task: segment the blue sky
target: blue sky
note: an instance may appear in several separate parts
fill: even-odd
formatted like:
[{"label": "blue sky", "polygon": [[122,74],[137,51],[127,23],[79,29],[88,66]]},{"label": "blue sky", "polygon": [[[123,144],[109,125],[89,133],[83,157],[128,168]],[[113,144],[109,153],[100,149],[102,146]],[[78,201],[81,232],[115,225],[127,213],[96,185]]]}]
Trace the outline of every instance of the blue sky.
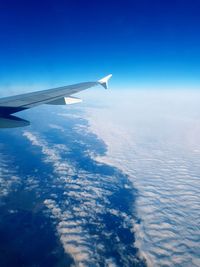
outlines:
[{"label": "blue sky", "polygon": [[2,0],[0,4],[0,88],[25,86],[29,87],[45,85],[53,86],[82,81],[93,80],[110,73],[114,74],[112,82],[114,86],[124,86],[128,87],[141,86],[170,86],[177,85],[189,88],[193,86],[198,88],[200,81],[199,75],[200,67],[200,2],[196,0],[150,0],[124,0],[112,1],[98,0],[39,1]]}]

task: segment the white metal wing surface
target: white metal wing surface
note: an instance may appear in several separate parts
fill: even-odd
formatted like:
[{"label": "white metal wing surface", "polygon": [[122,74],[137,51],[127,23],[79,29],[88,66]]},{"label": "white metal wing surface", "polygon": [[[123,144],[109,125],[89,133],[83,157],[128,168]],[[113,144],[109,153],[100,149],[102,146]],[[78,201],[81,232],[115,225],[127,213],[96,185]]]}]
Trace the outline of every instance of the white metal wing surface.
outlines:
[{"label": "white metal wing surface", "polygon": [[17,112],[31,108],[42,104],[63,105],[76,103],[82,101],[75,97],[70,96],[81,91],[95,86],[100,85],[107,89],[108,87],[108,80],[113,76],[110,74],[104,78],[99,80],[95,82],[86,82],[65,86],[36,92],[23,94],[14,96],[6,97],[0,99],[0,128],[9,128],[26,126],[31,124],[27,121],[12,115]]}]

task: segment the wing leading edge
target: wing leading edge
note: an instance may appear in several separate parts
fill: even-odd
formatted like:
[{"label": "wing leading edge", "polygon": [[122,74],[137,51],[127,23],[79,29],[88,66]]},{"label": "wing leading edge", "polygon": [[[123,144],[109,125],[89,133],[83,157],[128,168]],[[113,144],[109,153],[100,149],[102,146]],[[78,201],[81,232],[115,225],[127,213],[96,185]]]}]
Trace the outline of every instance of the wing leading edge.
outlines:
[{"label": "wing leading edge", "polygon": [[40,91],[8,97],[2,98],[0,100],[0,128],[6,128],[19,127],[29,125],[29,122],[11,115],[17,112],[24,110],[29,109],[36,106],[44,104],[61,105],[71,104],[81,102],[79,98],[71,97],[71,95],[98,85],[102,85],[106,90],[108,87],[108,80],[113,76],[111,75],[106,76],[106,77],[95,82],[87,82],[61,87]]}]

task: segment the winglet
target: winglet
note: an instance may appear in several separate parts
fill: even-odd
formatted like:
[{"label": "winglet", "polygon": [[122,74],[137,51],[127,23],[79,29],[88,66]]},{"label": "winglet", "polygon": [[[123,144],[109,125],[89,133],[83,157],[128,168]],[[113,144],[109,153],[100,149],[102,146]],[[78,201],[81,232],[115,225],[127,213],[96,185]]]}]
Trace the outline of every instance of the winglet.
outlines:
[{"label": "winglet", "polygon": [[112,74],[109,75],[103,78],[98,81],[100,85],[101,84],[105,89],[108,89],[108,81],[112,76]]}]

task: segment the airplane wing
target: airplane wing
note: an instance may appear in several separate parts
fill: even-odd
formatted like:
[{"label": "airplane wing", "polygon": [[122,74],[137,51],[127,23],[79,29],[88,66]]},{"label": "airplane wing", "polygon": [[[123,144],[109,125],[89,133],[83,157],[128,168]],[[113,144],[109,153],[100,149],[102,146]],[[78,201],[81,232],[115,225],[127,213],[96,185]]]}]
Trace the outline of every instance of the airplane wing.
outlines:
[{"label": "airplane wing", "polygon": [[81,100],[75,97],[70,96],[81,91],[98,85],[102,85],[106,90],[108,87],[108,81],[112,76],[111,74],[95,82],[87,82],[50,89],[31,93],[23,94],[15,96],[0,98],[0,128],[9,128],[26,126],[31,124],[27,121],[12,115],[11,114],[37,106],[42,104],[61,105],[71,104],[81,102]]}]

